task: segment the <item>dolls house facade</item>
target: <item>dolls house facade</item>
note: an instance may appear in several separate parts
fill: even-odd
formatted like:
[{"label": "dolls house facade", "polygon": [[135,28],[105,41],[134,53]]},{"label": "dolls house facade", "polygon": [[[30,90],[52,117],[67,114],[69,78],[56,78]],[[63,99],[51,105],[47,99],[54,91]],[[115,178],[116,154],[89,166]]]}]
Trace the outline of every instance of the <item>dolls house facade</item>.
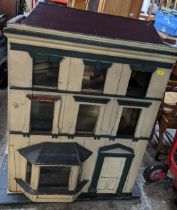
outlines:
[{"label": "dolls house facade", "polygon": [[[136,177],[149,139],[171,70],[172,66],[176,59],[177,50],[163,44],[152,25],[145,22],[124,18],[98,14],[55,5],[41,3],[26,17],[17,17],[9,22],[5,32],[8,38],[9,80],[9,103],[8,108],[9,112],[8,123],[9,130],[8,171],[8,191],[16,193],[23,193],[31,200],[35,202],[71,202],[82,196],[90,198],[132,196],[132,190],[135,184]],[[126,23],[130,25],[128,32],[125,27]]]}]

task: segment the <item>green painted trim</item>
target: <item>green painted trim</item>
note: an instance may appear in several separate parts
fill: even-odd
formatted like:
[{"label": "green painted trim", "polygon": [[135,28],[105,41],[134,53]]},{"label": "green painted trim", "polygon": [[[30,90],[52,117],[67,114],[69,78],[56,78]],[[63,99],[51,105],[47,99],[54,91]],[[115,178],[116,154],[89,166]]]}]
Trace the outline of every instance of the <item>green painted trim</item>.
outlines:
[{"label": "green painted trim", "polygon": [[[122,193],[124,185],[130,169],[132,161],[134,157],[134,153],[133,149],[123,145],[119,144],[115,144],[113,145],[105,146],[100,148],[99,151],[95,168],[91,184],[89,189],[89,193],[97,194],[97,190],[96,190],[100,175],[102,167],[104,162],[104,158],[107,157],[125,157],[126,159],[125,166],[122,173],[121,179],[118,186],[117,191],[117,193]],[[128,151],[128,153],[105,153],[103,152],[108,151],[116,148],[120,148]]]},{"label": "green painted trim", "polygon": [[[19,178],[15,178],[16,181],[18,185],[22,188],[23,188],[23,190],[32,195],[52,195],[54,194],[61,195],[59,194],[64,195],[69,195],[73,196],[80,192],[83,188],[88,182],[88,180],[84,180],[80,183],[77,185],[76,189],[72,191],[66,190],[60,190],[62,189],[56,190],[55,188],[55,190],[52,194],[47,191],[48,190],[43,191],[39,190],[33,190],[30,185],[21,179]],[[39,177],[40,179],[40,176]]]},{"label": "green painted trim", "polygon": [[117,189],[117,193],[120,194],[118,193],[122,193],[126,180],[128,176],[129,171],[132,163],[133,157],[127,157],[127,159],[125,163],[125,166],[123,170],[119,185]]},{"label": "green painted trim", "polygon": [[136,71],[147,72],[152,73],[156,71],[156,67],[149,66],[145,65],[133,64],[134,65],[130,65],[130,67],[132,71]]},{"label": "green painted trim", "polygon": [[51,62],[53,62],[60,63],[63,58],[62,56],[50,55],[44,53],[38,52],[40,53],[35,52],[37,53],[30,53],[29,51],[29,53],[32,58],[32,59],[37,60],[47,60]]},{"label": "green painted trim", "polygon": [[89,96],[89,97],[92,96],[96,96],[111,97],[125,99],[130,99],[131,102],[131,99],[142,100],[161,101],[163,99],[159,98],[143,97],[142,98],[140,97],[134,98],[136,97],[128,97],[125,95],[106,94],[102,93],[94,93],[74,91],[60,90],[56,88],[50,89],[51,88],[35,87],[25,87],[11,86],[10,89],[19,90],[25,90],[47,92],[57,93],[70,94],[80,95]]},{"label": "green painted trim", "polygon": [[[122,193],[116,194],[118,193],[113,194],[109,193],[102,193],[96,194],[98,193],[94,193],[88,192],[90,193],[83,193],[78,197],[80,198],[79,201],[85,200],[84,199],[88,201],[88,198],[90,198],[90,200],[106,200],[104,199],[109,200],[126,200],[126,199],[128,200],[134,198],[135,197],[132,194],[133,193]],[[140,197],[140,193],[139,196],[135,196],[136,197],[135,198],[139,198]]]},{"label": "green painted trim", "polygon": [[128,157],[132,157],[133,156],[134,158],[134,155],[130,154],[126,154],[120,153],[115,154],[110,152],[101,152],[106,155],[104,156],[107,157],[123,157],[127,158]]},{"label": "green painted trim", "polygon": [[99,46],[103,47],[120,49],[131,50],[141,52],[154,53],[168,55],[177,56],[177,53],[175,52],[166,51],[154,49],[152,44],[152,48],[150,49],[148,49],[144,48],[144,49],[132,46],[128,46],[112,43],[101,42],[87,39],[83,39],[71,37],[69,37],[58,35],[46,34],[38,32],[24,31],[16,29],[5,28],[4,31],[6,33],[25,36],[31,36],[39,38],[51,39],[54,40],[65,41],[73,43],[86,44],[94,46]]},{"label": "green painted trim", "polygon": [[121,139],[127,139],[125,138],[132,139],[137,139],[133,136],[135,135],[122,135],[118,134],[115,136]]},{"label": "green painted trim", "polygon": [[135,106],[138,107],[147,108],[153,104],[150,102],[144,102],[140,101],[142,102],[134,101],[122,100],[118,99],[117,101],[119,105],[127,107],[131,107]]},{"label": "green painted trim", "polygon": [[49,55],[55,55],[61,57],[71,57],[80,58],[88,60],[96,61],[100,61],[112,63],[116,63],[133,64],[137,64],[149,66],[154,67],[152,68],[158,67],[170,69],[172,68],[172,64],[159,62],[155,61],[151,61],[136,59],[127,58],[110,56],[106,55],[101,55],[89,53],[83,53],[76,51],[70,51],[58,49],[49,48],[36,46],[19,44],[15,43],[11,43],[10,45],[10,49],[13,50],[25,51],[34,54],[37,52],[39,53],[43,53]]},{"label": "green painted trim", "polygon": [[98,155],[94,171],[92,179],[91,184],[88,190],[89,193],[93,193],[97,194],[97,190],[96,189],[99,178],[101,171],[102,166],[104,161],[104,154],[100,153],[98,153]]},{"label": "green painted trim", "polygon": [[148,142],[149,138],[150,137],[135,137],[132,135],[117,135],[116,138],[121,139],[131,139],[136,142],[136,141],[141,140],[147,140]]},{"label": "green painted trim", "polygon": [[84,64],[87,65],[91,66],[98,70],[107,69],[111,67],[112,63],[102,62],[88,60],[84,60]]},{"label": "green painted trim", "polygon": [[101,98],[92,98],[88,97],[90,98],[86,97],[74,96],[73,97],[76,102],[83,102],[94,103],[103,104],[107,104],[110,100],[111,99]]},{"label": "green painted trim", "polygon": [[116,148],[120,148],[127,151],[132,153],[133,155],[134,151],[132,148],[131,148],[121,144],[118,143],[116,144],[105,146],[100,148],[99,151],[102,152],[109,150],[116,149]]},{"label": "green painted trim", "polygon": [[91,137],[95,140],[100,140],[100,142],[102,138],[106,138],[110,140],[111,141],[115,141],[115,139],[125,139],[135,141],[143,140],[147,141],[150,139],[147,137],[140,137],[126,136],[118,137],[120,136],[103,135],[98,135],[87,133],[73,134],[61,133],[57,134],[53,134],[50,132],[40,131],[36,132],[32,131],[28,132],[15,131],[11,131],[8,133],[15,135],[23,135],[24,137],[28,137],[38,135],[48,136],[52,136],[52,138],[64,137],[68,137],[68,139],[73,139],[79,137]]}]

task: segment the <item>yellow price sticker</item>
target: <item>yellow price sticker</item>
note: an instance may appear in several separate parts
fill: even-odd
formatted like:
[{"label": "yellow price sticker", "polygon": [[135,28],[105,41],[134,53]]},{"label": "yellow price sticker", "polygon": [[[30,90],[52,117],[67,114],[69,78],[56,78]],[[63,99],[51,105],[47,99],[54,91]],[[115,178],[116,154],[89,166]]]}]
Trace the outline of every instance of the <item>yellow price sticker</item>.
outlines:
[{"label": "yellow price sticker", "polygon": [[165,71],[160,69],[158,70],[157,71],[157,75],[161,76],[165,75]]}]

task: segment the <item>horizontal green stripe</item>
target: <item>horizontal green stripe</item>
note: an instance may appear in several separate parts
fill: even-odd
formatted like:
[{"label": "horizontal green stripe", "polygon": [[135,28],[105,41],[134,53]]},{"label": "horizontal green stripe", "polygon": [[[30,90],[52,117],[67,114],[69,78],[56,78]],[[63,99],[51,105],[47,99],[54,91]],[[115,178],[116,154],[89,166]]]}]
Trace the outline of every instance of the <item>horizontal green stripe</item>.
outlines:
[{"label": "horizontal green stripe", "polygon": [[117,44],[108,43],[104,42],[101,42],[93,40],[76,38],[72,37],[68,37],[59,35],[46,34],[38,32],[24,31],[16,29],[5,28],[7,29],[3,30],[6,32],[4,33],[8,33],[25,36],[30,36],[40,38],[50,39],[62,41],[65,41],[73,43],[86,44],[95,46],[99,46],[103,47],[112,48],[122,49],[129,50],[137,51],[141,52],[154,53],[168,55],[177,56],[177,52],[165,51],[161,50],[153,49],[153,44],[151,49],[148,49],[144,48],[144,49],[132,46],[128,46]]},{"label": "horizontal green stripe", "polygon": [[72,51],[57,49],[43,47],[28,45],[19,44],[15,43],[11,43],[10,46],[11,46],[11,50],[15,50],[28,52],[31,54],[41,53],[46,54],[51,56],[68,57],[72,57],[85,59],[95,61],[99,61],[113,63],[119,63],[128,64],[133,65],[131,64],[139,65],[143,65],[152,66],[152,68],[156,68],[154,67],[161,68],[165,68],[170,69],[172,68],[172,64],[167,63],[163,62],[151,61],[136,59],[121,57],[110,56],[106,55],[102,55],[89,53],[85,53],[76,51]]},{"label": "horizontal green stripe", "polygon": [[74,96],[75,101],[80,102],[96,103],[103,104],[107,104],[110,100],[111,99],[103,98],[92,98],[88,97]]},{"label": "horizontal green stripe", "polygon": [[61,90],[54,88],[53,89],[40,87],[25,87],[11,86],[10,89],[15,90],[22,90],[39,91],[47,92],[56,93],[73,94],[76,95],[91,96],[96,96],[111,97],[125,99],[123,98],[128,99],[130,99],[129,101],[131,101],[131,99],[132,99],[137,100],[147,100],[156,101],[160,101],[163,99],[159,98],[143,97],[135,97],[137,98],[132,97],[128,97],[124,95],[107,94],[101,93],[95,93],[83,92],[73,91]]},{"label": "horizontal green stripe", "polygon": [[134,106],[139,107],[146,107],[146,108],[150,106],[151,105],[153,104],[149,102],[144,102],[140,101],[142,102],[137,101],[123,100],[118,99],[117,102],[118,100],[118,104],[123,106],[130,107]]},{"label": "horizontal green stripe", "polygon": [[134,141],[143,140],[149,140],[149,138],[147,137],[138,137],[126,136],[118,137],[120,136],[103,135],[98,135],[87,133],[71,134],[65,133],[53,134],[50,132],[39,131],[37,132],[28,132],[14,131],[10,131],[10,134],[17,135],[22,135],[26,137],[38,135],[48,136],[52,136],[52,138],[64,137],[68,137],[68,139],[71,139],[79,137],[83,137],[94,138],[96,140],[100,140],[100,142],[102,138],[106,138],[110,140],[111,141],[115,141],[115,139],[126,139]]}]

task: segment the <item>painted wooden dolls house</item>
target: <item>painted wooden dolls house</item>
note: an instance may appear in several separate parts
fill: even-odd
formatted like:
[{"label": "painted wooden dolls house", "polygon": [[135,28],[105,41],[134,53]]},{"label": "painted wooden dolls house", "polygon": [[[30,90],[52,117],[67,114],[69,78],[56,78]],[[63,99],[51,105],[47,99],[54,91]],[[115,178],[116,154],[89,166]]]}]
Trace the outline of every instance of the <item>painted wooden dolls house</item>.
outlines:
[{"label": "painted wooden dolls house", "polygon": [[5,32],[8,38],[9,80],[9,154],[8,187],[10,192],[23,193],[31,200],[35,202],[70,202],[83,197],[87,198],[132,197],[137,174],[147,145],[173,64],[176,60],[177,49],[169,47],[163,44],[151,23],[120,17],[98,14],[50,4],[40,3],[31,13],[28,17],[18,17],[10,21]]}]

